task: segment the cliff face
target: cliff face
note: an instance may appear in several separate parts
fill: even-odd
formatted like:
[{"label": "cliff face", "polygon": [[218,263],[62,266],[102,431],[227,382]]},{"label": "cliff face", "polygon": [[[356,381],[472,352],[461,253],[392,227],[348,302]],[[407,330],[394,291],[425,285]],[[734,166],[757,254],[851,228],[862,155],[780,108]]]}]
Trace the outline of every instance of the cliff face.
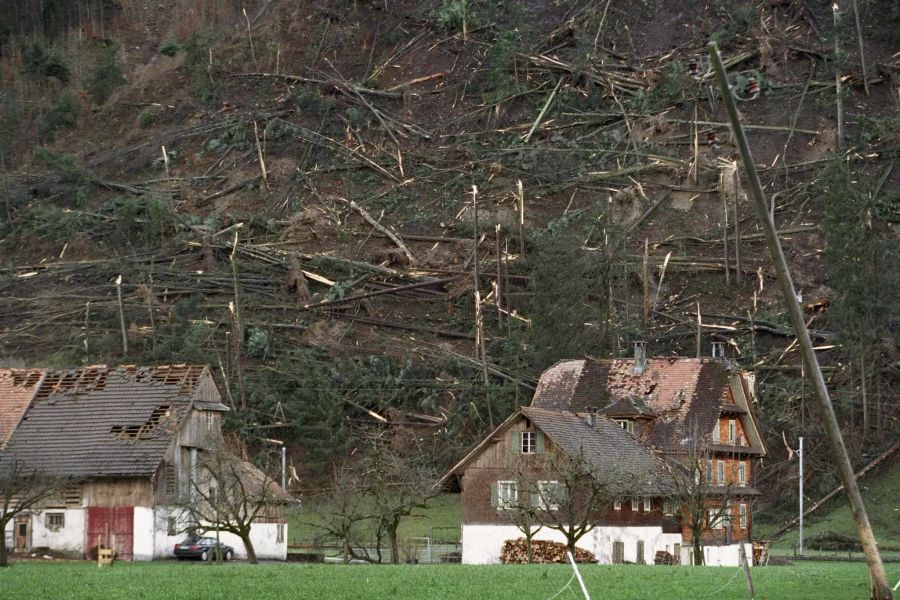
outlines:
[{"label": "cliff face", "polygon": [[[896,300],[890,258],[896,250],[897,142],[896,15],[860,1],[861,55],[854,18],[818,3],[570,2],[260,2],[243,12],[239,3],[168,1],[137,3],[120,0],[49,15],[24,2],[9,8],[0,64],[5,82],[0,115],[4,197],[0,281],[0,356],[11,365],[199,361],[218,367],[227,393],[249,423],[265,424],[282,404],[319,433],[390,407],[444,418],[451,440],[474,435],[527,400],[537,374],[559,357],[623,355],[635,338],[648,340],[651,354],[695,355],[698,323],[705,356],[711,335],[728,342],[732,359],[760,372],[764,421],[811,426],[796,400],[803,395],[792,342],[704,49],[710,38],[719,42],[799,289],[836,390],[848,390],[842,415],[859,448],[890,436],[897,414],[885,394],[896,381]],[[840,253],[873,277],[851,290],[853,298],[870,298],[877,310],[853,310],[834,268]],[[856,198],[843,210],[828,198]],[[828,312],[837,301],[842,320]]]}]

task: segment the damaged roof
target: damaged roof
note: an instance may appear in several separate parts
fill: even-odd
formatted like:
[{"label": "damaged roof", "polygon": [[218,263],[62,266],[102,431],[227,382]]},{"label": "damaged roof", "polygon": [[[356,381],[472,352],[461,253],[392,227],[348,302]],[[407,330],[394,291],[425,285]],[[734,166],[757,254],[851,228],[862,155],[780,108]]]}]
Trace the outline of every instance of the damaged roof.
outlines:
[{"label": "damaged roof", "polygon": [[8,441],[30,403],[45,373],[44,369],[0,369],[0,450],[2,450]]},{"label": "damaged roof", "polygon": [[592,360],[586,359],[561,361],[542,373],[531,407],[584,413],[591,410],[617,416],[627,416],[614,412],[632,406],[637,410],[649,409],[640,415],[657,416],[641,435],[647,442],[659,448],[675,450],[683,447],[686,440],[711,431],[725,402],[731,373],[723,361],[710,358],[650,358],[642,370],[636,370],[633,359]]},{"label": "damaged roof", "polygon": [[[218,401],[216,388],[207,367],[202,365],[127,366],[109,367],[100,365],[67,370],[46,370],[32,397],[31,402],[11,436],[0,458],[0,462],[14,458],[38,465],[50,475],[67,475],[77,477],[148,476],[154,473],[163,459],[168,446],[191,407],[201,410],[223,411],[228,409]],[[208,385],[200,385],[208,377]]]}]

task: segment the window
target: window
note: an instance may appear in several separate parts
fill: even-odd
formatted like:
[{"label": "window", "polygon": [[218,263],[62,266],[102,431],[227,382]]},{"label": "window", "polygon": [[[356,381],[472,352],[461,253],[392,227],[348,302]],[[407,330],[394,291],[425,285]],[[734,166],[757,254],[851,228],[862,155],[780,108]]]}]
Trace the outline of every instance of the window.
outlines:
[{"label": "window", "polygon": [[614,541],[613,544],[612,560],[613,564],[620,564],[624,563],[624,542],[620,541]]},{"label": "window", "polygon": [[616,420],[616,422],[624,429],[633,434],[634,432],[634,422],[631,420]]},{"label": "window", "polygon": [[175,536],[178,532],[177,521],[176,517],[167,517],[167,536]]},{"label": "window", "polygon": [[545,510],[554,511],[559,509],[559,504],[562,500],[565,492],[564,487],[557,481],[538,481],[538,492],[535,504],[539,509]]},{"label": "window", "polygon": [[721,434],[720,425],[717,419],[714,428],[712,432],[712,440],[715,444],[721,442]]},{"label": "window", "polygon": [[649,497],[644,497],[643,500],[643,509],[646,513],[651,511],[651,498]]},{"label": "window", "polygon": [[713,482],[712,465],[712,460],[707,460],[706,462],[705,479],[705,483],[710,486]]},{"label": "window", "polygon": [[175,466],[172,464],[166,463],[164,468],[166,497],[170,500],[176,499],[177,493],[177,482]]},{"label": "window", "polygon": [[282,523],[277,524],[276,543],[283,543],[284,541],[285,525]]},{"label": "window", "polygon": [[741,461],[738,466],[738,481],[739,485],[746,485],[746,467],[745,462]]},{"label": "window", "polygon": [[725,461],[721,461],[717,461],[717,482],[716,480],[717,485],[726,485],[725,470]]},{"label": "window", "polygon": [[498,481],[492,491],[493,492],[492,504],[497,507],[503,509],[509,508],[515,506],[518,502],[518,493],[516,481]]},{"label": "window", "polygon": [[729,419],[729,426],[728,439],[729,443],[734,444],[736,441],[737,430],[736,423],[735,419]]},{"label": "window", "polygon": [[618,497],[614,499],[614,503],[613,504],[614,510],[621,510],[622,504],[621,498],[618,498]]},{"label": "window", "polygon": [[48,530],[57,531],[65,526],[65,513],[49,512],[45,514],[45,526]]},{"label": "window", "polygon": [[635,497],[631,497],[631,509],[634,513],[638,511],[640,506],[640,502],[639,498]]},{"label": "window", "polygon": [[521,453],[526,454],[536,453],[537,449],[536,438],[536,432],[524,431],[526,432],[521,432]]},{"label": "window", "polygon": [[748,509],[747,504],[739,504],[740,517],[739,524],[741,529],[746,529],[748,520]]},{"label": "window", "polygon": [[665,515],[673,515],[675,509],[674,504],[674,500],[670,498],[666,498],[663,502],[663,511]]},{"label": "window", "polygon": [[708,509],[707,514],[707,524],[708,528],[713,529],[721,529],[725,527],[725,523],[726,519],[724,514],[720,514],[718,509]]}]

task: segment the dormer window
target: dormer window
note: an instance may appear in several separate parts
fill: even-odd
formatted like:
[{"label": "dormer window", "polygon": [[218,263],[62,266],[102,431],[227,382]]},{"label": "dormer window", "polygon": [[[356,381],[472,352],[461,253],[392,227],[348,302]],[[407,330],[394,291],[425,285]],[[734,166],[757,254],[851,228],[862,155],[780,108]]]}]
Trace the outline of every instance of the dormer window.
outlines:
[{"label": "dormer window", "polygon": [[624,429],[630,433],[634,434],[634,421],[627,419],[617,419],[614,421]]},{"label": "dormer window", "polygon": [[729,419],[729,428],[728,439],[729,443],[733,444],[736,442],[737,432],[736,419]]},{"label": "dormer window", "polygon": [[712,432],[712,439],[713,443],[721,443],[721,431],[719,421],[718,423],[718,419],[715,424],[714,428]]}]

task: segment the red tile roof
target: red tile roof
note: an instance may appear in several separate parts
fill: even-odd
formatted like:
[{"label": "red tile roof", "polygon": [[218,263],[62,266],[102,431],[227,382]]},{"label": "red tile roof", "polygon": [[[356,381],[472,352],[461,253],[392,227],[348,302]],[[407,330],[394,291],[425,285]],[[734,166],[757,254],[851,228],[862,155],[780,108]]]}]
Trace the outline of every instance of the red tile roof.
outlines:
[{"label": "red tile roof", "polygon": [[533,407],[581,412],[593,409],[602,410],[632,398],[640,398],[657,416],[645,434],[647,441],[657,447],[675,450],[681,446],[686,437],[694,433],[711,431],[724,402],[729,383],[729,369],[723,361],[713,359],[673,358],[655,358],[647,360],[643,371],[637,372],[632,359],[592,360],[588,359],[563,361],[551,367],[542,374],[532,403]]},{"label": "red tile roof", "polygon": [[0,369],[0,450],[5,446],[30,403],[38,386],[45,374],[45,369]]}]

